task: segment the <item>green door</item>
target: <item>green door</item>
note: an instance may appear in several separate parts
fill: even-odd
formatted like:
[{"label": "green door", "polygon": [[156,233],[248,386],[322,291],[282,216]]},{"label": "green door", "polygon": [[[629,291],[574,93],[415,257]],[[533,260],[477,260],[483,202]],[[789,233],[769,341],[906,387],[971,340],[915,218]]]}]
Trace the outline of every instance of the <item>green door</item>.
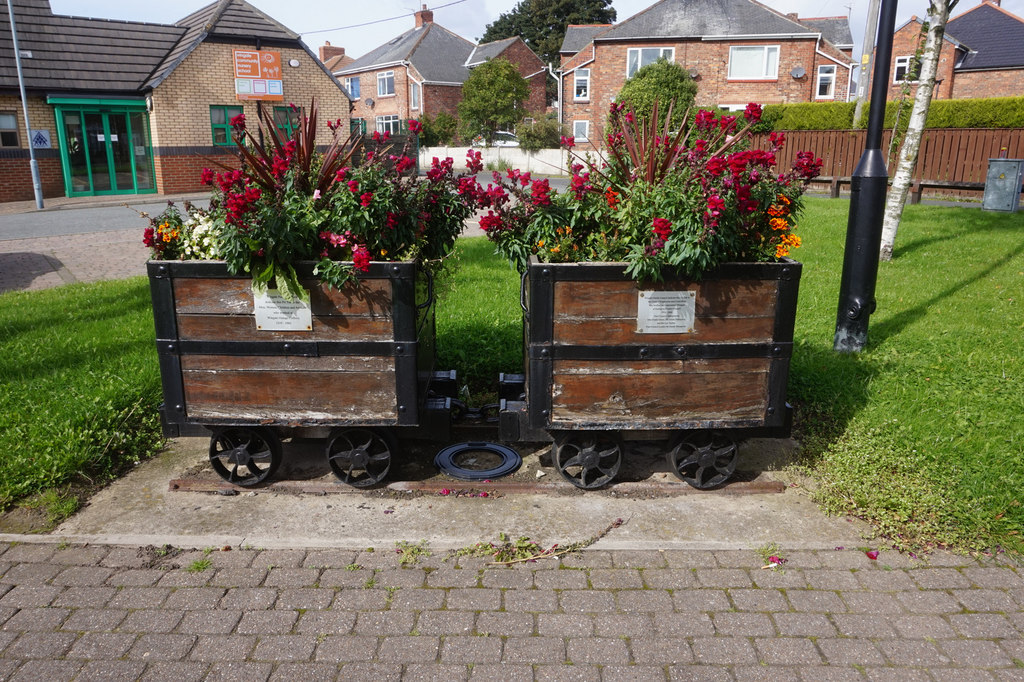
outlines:
[{"label": "green door", "polygon": [[70,106],[56,106],[57,122],[67,194],[71,196],[150,193],[155,191],[151,148],[149,142],[148,117],[143,108],[135,107],[84,106],[82,102],[76,102]]}]

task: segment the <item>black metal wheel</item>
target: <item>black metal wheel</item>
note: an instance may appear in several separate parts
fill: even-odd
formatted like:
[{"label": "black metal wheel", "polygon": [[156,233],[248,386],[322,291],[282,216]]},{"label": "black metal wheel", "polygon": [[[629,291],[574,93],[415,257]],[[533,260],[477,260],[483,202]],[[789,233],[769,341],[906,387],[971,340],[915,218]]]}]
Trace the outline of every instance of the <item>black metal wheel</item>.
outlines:
[{"label": "black metal wheel", "polygon": [[482,481],[506,476],[518,470],[522,463],[522,458],[514,449],[500,444],[484,442],[467,442],[449,446],[441,450],[435,457],[434,463],[439,470],[456,479],[471,481]]},{"label": "black metal wheel", "polygon": [[556,440],[554,448],[554,462],[560,474],[576,487],[584,489],[597,489],[609,483],[617,474],[622,462],[622,444],[616,432],[587,432],[563,436]]},{"label": "black metal wheel", "polygon": [[354,487],[363,488],[372,486],[383,480],[389,471],[393,449],[390,440],[386,434],[369,428],[350,428],[335,432],[329,440],[326,451],[329,464],[334,474],[340,481]]},{"label": "black metal wheel", "polygon": [[246,487],[258,485],[272,476],[281,463],[282,446],[279,439],[270,429],[253,427],[226,427],[216,429],[211,437],[209,452],[210,463],[215,472],[224,480],[235,485]]},{"label": "black metal wheel", "polygon": [[682,433],[675,440],[667,455],[668,465],[676,476],[693,487],[702,490],[712,489],[724,484],[734,474],[738,460],[738,450],[736,442],[727,434],[710,431],[703,431],[695,433]]}]

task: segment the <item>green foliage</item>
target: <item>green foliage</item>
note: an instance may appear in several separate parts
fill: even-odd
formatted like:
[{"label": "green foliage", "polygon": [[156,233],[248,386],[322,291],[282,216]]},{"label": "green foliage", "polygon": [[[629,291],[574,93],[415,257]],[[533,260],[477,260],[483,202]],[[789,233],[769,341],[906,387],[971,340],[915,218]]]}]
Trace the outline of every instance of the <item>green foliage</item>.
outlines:
[{"label": "green foliage", "polygon": [[489,60],[473,68],[462,88],[463,97],[458,106],[463,138],[469,140],[481,134],[488,141],[497,130],[513,130],[524,114],[523,104],[529,96],[529,85],[512,63],[503,58]]},{"label": "green foliage", "polygon": [[557,118],[550,116],[545,116],[531,123],[521,123],[516,130],[516,134],[519,139],[521,148],[530,152],[534,152],[544,149],[559,148],[560,140],[565,133],[565,127],[557,122]]},{"label": "green foliage", "polygon": [[0,372],[0,510],[8,509],[15,500],[73,482],[105,482],[162,447],[158,410],[161,393],[148,284],[141,277],[123,281],[67,286],[36,292],[12,292],[0,295],[0,336],[3,340]]},{"label": "green foliage", "polygon": [[[925,128],[1024,128],[1024,96],[1015,97],[974,99],[932,100],[926,120]],[[856,127],[866,128],[870,106],[864,106],[861,120],[857,126],[852,125],[855,103],[823,102],[817,103],[774,104],[765,106],[762,121],[771,120],[773,130],[846,130]],[[888,101],[886,107],[883,128],[892,128],[896,121],[900,105],[898,101]],[[912,100],[907,99],[903,105],[902,121],[908,117]]]},{"label": "green foliage", "polygon": [[773,130],[847,130],[852,128],[855,103],[827,102],[818,102],[814,103],[770,104],[764,106],[764,119],[772,119]]},{"label": "green foliage", "polygon": [[546,63],[557,66],[560,62],[559,52],[568,25],[613,23],[617,16],[610,0],[520,0],[510,11],[503,13],[493,22],[487,25],[480,42],[485,43],[518,36]]},{"label": "green foliage", "polygon": [[56,527],[60,522],[74,514],[82,506],[78,496],[66,488],[51,488],[31,497],[23,503],[23,507],[42,510],[46,517],[46,528],[51,529]]},{"label": "green foliage", "polygon": [[423,127],[420,136],[420,144],[424,147],[431,147],[440,145],[451,146],[456,140],[458,125],[458,119],[446,112],[440,112],[433,118],[424,114],[419,120]]},{"label": "green foliage", "polygon": [[684,117],[691,108],[698,89],[697,84],[680,64],[663,58],[641,68],[625,82],[614,101],[642,119],[650,122],[655,103],[661,102],[660,115],[657,122],[659,129],[664,127],[665,116],[669,113],[668,102],[674,102],[669,130],[679,130],[684,124]]},{"label": "green foliage", "polygon": [[399,556],[399,564],[404,567],[416,565],[421,559],[429,557],[431,553],[427,546],[427,541],[424,539],[416,543],[411,543],[407,541],[395,541],[396,552]]},{"label": "green foliage", "polygon": [[190,563],[185,569],[187,573],[201,573],[208,569],[212,566],[212,560],[206,557],[197,559]]}]

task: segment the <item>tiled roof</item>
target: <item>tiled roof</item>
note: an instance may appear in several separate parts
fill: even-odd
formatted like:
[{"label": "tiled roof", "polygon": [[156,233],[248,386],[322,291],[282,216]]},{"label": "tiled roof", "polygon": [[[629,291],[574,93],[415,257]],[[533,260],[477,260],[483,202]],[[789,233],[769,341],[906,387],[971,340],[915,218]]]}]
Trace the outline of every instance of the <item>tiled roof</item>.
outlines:
[{"label": "tiled roof", "polygon": [[605,30],[609,29],[613,25],[609,24],[591,24],[587,25],[571,25],[567,26],[565,35],[560,49],[560,53],[574,54],[585,47],[592,42],[595,36]]},{"label": "tiled roof", "polygon": [[964,44],[969,51],[956,70],[1019,68],[1024,67],[1024,21],[1008,12],[986,2],[948,21],[946,28],[947,34]]},{"label": "tiled roof", "polygon": [[751,0],[661,0],[645,10],[617,24],[594,38],[598,41],[651,38],[671,38],[809,34],[815,32],[798,22]]},{"label": "tiled roof", "polygon": [[[20,50],[31,52],[31,58],[22,58],[22,66],[26,89],[70,92],[82,90],[115,93],[137,93],[146,80],[185,32],[179,26],[53,15],[47,0],[14,0],[15,18]],[[16,90],[18,85],[8,11],[5,5],[0,13],[0,89]]]},{"label": "tiled roof", "polygon": [[463,83],[470,73],[465,64],[474,48],[472,43],[437,24],[430,22],[406,32],[366,54],[336,73],[343,75],[370,70],[380,66],[406,61],[412,64],[426,81],[438,83]]},{"label": "tiled roof", "polygon": [[809,27],[814,31],[821,33],[823,38],[828,41],[834,46],[841,49],[852,49],[854,45],[849,19],[845,17],[826,17],[822,18],[799,18],[799,22]]},{"label": "tiled roof", "polygon": [[513,37],[478,45],[474,48],[466,62],[466,67],[471,67],[498,56],[519,38]]}]

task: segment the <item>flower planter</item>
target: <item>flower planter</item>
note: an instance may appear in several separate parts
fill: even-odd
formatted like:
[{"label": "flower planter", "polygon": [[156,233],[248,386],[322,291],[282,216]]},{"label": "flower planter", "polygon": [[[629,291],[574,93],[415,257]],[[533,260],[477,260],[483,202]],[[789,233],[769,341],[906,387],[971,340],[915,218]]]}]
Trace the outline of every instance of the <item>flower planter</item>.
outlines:
[{"label": "flower planter", "polygon": [[[434,330],[432,290],[415,262],[373,262],[357,283],[334,291],[314,280],[311,262],[297,266],[303,286],[310,291],[311,324],[308,329],[259,329],[249,275],[232,276],[222,261],[149,261],[148,266],[164,398],[162,413],[166,435],[179,435],[200,426],[215,430],[210,457],[219,473],[232,482],[250,486],[269,477],[280,458],[280,430],[310,427],[334,427],[330,441],[348,454],[361,457],[351,439],[372,434],[369,456],[379,462],[391,459],[388,432],[365,427],[412,427],[426,417],[426,388],[434,362]],[[379,481],[384,474],[361,461],[363,475],[346,482],[368,485]],[[218,463],[227,468],[250,465],[245,475],[225,476]],[[338,439],[347,427],[364,427],[364,434]],[[331,462],[345,471],[351,470],[349,460]],[[269,470],[262,468],[255,454],[265,454]]]},{"label": "flower planter", "polygon": [[[614,476],[621,454],[617,434],[641,431],[676,438],[668,456],[677,474],[699,487],[712,487],[725,481],[718,475],[735,466],[735,446],[727,443],[736,435],[788,435],[790,412],[785,400],[801,264],[788,259],[777,263],[730,263],[706,274],[700,282],[668,277],[661,283],[636,283],[627,276],[622,263],[582,263],[546,264],[532,258],[523,283],[525,331],[525,409],[520,430],[528,435],[546,431],[556,439],[556,464],[565,476],[565,462],[607,455],[608,463],[589,475],[568,475],[569,480],[581,487],[600,487]],[[699,472],[679,469],[689,459],[713,465],[717,453],[717,465]]]}]

